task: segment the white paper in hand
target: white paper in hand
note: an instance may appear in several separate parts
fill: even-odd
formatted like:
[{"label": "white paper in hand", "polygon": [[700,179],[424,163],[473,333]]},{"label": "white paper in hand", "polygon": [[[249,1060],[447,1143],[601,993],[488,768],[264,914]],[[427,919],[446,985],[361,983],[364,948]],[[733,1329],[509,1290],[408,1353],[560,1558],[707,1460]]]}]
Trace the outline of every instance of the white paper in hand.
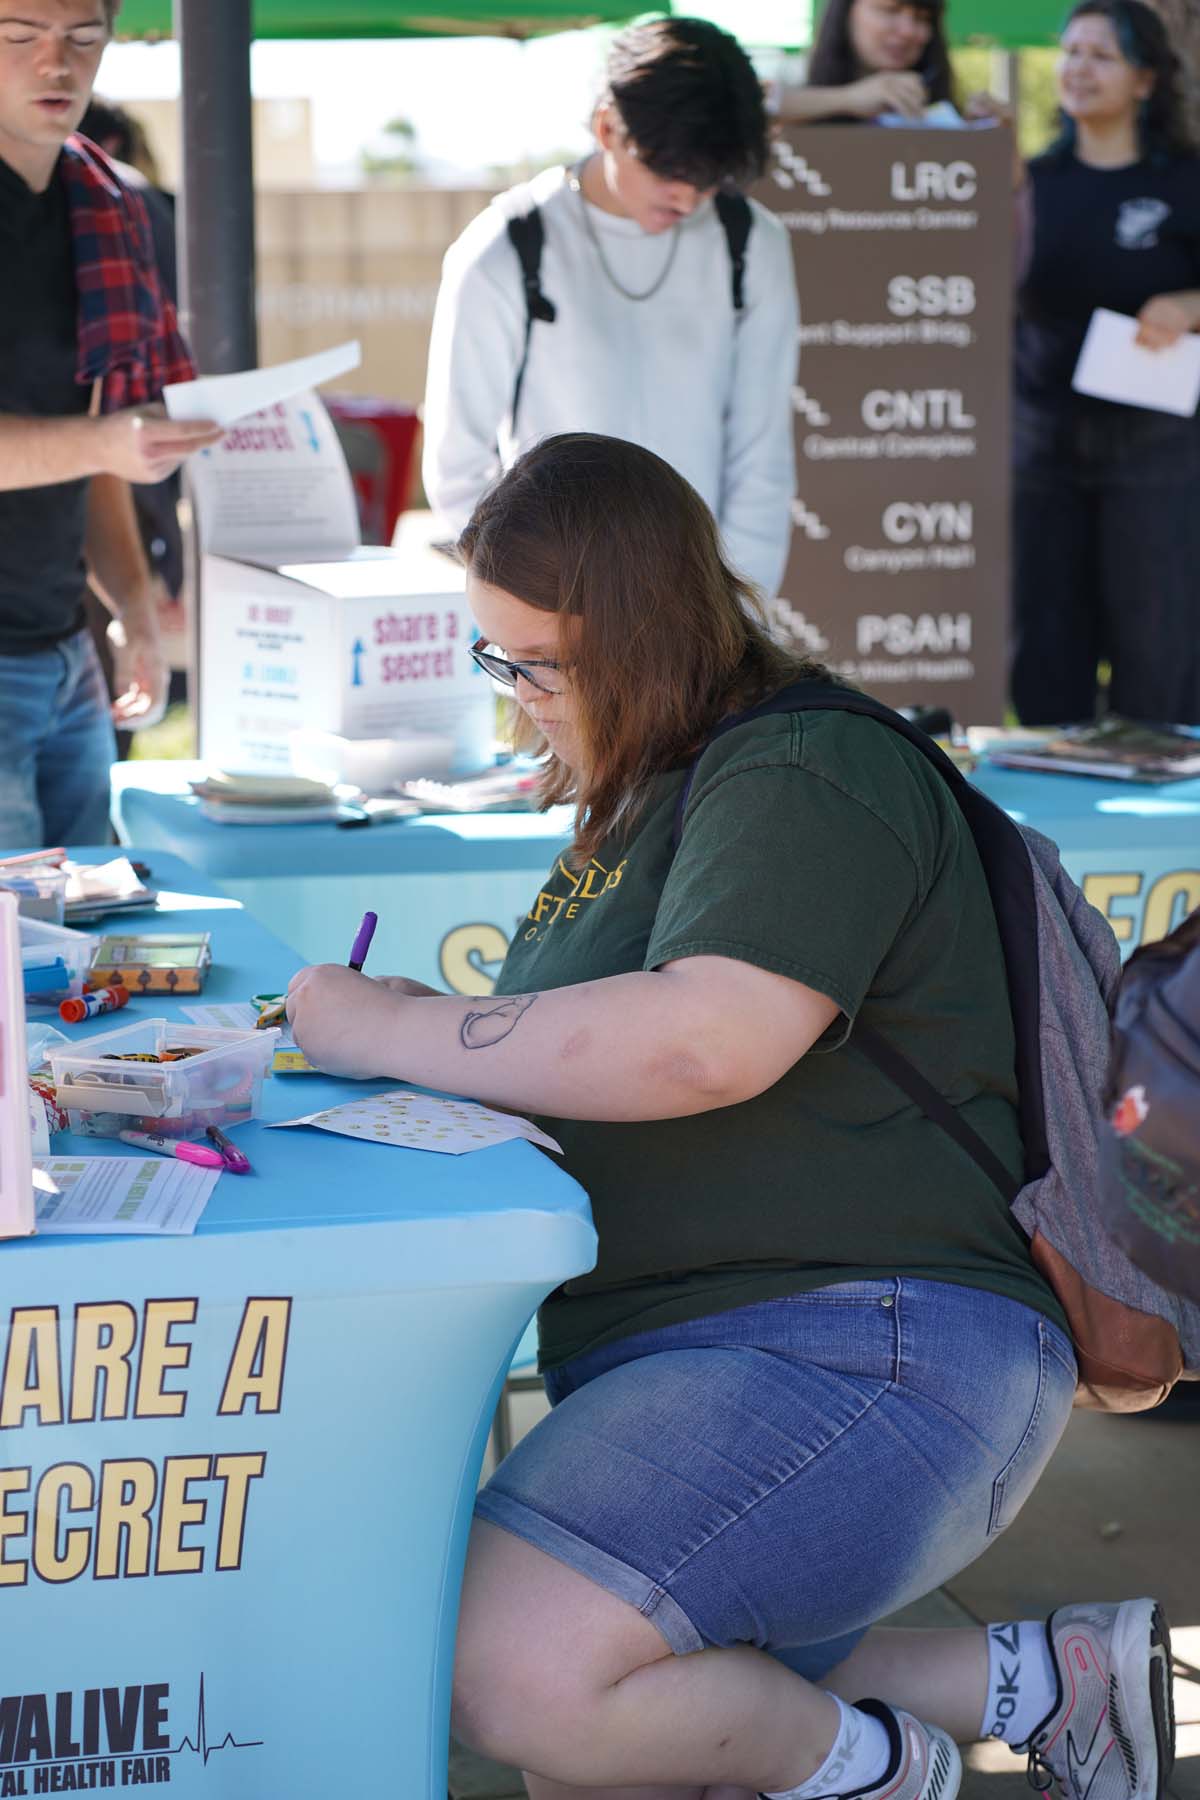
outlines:
[{"label": "white paper in hand", "polygon": [[1150,350],[1136,343],[1138,320],[1100,307],[1093,313],[1075,371],[1072,385],[1075,391],[1098,398],[1188,417],[1194,414],[1200,401],[1200,336],[1191,333],[1166,350]]},{"label": "white paper in hand", "polygon": [[168,385],[162,393],[168,415],[175,420],[211,420],[228,427],[245,417],[292,398],[358,367],[361,362],[361,347],[358,341],[350,341],[334,348],[282,364],[220,376],[202,377],[190,382]]}]

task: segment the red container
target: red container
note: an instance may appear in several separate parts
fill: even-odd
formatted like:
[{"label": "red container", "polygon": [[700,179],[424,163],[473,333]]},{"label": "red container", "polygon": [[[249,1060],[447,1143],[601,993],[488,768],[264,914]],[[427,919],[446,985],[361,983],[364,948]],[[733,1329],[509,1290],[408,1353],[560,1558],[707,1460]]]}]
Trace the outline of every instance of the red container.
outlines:
[{"label": "red container", "polygon": [[348,462],[357,498],[363,543],[385,545],[391,544],[397,523],[408,502],[415,472],[415,452],[419,426],[417,410],[369,396],[340,395],[323,397]]}]

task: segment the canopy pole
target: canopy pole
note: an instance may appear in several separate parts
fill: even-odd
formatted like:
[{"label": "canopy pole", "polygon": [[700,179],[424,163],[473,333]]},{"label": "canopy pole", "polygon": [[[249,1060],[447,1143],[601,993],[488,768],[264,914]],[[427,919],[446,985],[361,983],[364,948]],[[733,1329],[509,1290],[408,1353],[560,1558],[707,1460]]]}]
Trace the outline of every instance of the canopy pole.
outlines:
[{"label": "canopy pole", "polygon": [[[251,76],[251,0],[174,0],[175,33],[180,45],[182,161],[180,255],[181,325],[202,374],[221,374],[257,366],[256,279]],[[199,537],[194,507],[185,550],[189,593],[188,696],[201,758],[207,750],[200,732],[203,607]]]},{"label": "canopy pole", "polygon": [[181,262],[181,322],[202,374],[227,373],[257,365],[253,168],[252,159],[250,53],[252,36],[251,0],[175,0],[175,28],[181,51],[181,108],[183,160]]}]

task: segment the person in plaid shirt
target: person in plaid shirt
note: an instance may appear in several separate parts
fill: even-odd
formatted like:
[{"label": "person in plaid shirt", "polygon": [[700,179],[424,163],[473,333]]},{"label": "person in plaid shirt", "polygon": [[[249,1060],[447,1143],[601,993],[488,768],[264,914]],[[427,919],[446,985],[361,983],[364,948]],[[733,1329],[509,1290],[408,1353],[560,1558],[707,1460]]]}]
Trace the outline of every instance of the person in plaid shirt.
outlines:
[{"label": "person in plaid shirt", "polygon": [[[106,842],[114,721],[128,730],[161,717],[169,675],[159,644],[153,584],[139,538],[129,483],[156,483],[221,434],[213,425],[170,422],[159,402],[163,386],[195,374],[171,304],[158,283],[146,210],[99,150],[77,133],[120,0],[0,0],[0,422],[0,847]],[[84,587],[89,578],[113,615],[117,697],[111,704],[84,620]]]}]

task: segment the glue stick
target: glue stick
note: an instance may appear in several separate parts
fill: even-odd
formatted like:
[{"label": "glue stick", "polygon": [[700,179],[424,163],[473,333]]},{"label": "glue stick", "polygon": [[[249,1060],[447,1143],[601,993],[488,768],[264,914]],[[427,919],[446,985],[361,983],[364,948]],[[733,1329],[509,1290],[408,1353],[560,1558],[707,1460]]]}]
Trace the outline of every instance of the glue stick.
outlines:
[{"label": "glue stick", "polygon": [[70,1023],[78,1023],[95,1016],[124,1007],[130,998],[129,990],[121,984],[97,989],[80,997],[63,1001],[59,1008],[61,1020]]}]

